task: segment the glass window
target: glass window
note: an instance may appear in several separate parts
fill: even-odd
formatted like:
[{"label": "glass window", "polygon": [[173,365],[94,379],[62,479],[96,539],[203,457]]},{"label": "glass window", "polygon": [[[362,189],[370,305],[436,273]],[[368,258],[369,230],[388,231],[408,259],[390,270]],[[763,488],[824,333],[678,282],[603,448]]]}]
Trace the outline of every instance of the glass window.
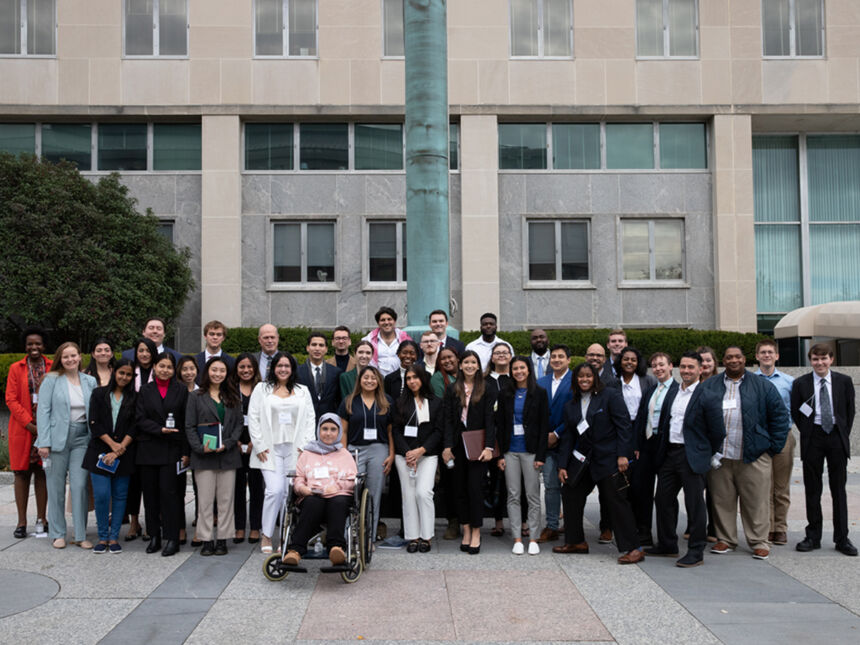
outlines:
[{"label": "glass window", "polygon": [[824,17],[822,0],[762,0],[763,52],[765,56],[787,57],[802,56],[824,56]]},{"label": "glass window", "polygon": [[186,0],[158,0],[159,6],[159,54],[165,56],[183,56],[187,54],[187,23]]},{"label": "glass window", "polygon": [[164,236],[172,244],[174,241],[174,222],[169,220],[161,220],[158,225],[158,232]]},{"label": "glass window", "polygon": [[125,56],[187,56],[187,43],[188,33],[187,0],[125,0]]},{"label": "glass window", "polygon": [[406,222],[370,222],[368,226],[368,254],[369,262],[368,279],[372,282],[406,282]]},{"label": "glass window", "polygon": [[553,123],[552,128],[553,154],[553,169],[599,169],[601,164],[600,155],[600,125],[596,123],[592,124],[571,124]]},{"label": "glass window", "polygon": [[662,169],[707,169],[706,131],[703,123],[661,123],[659,127],[660,139],[660,165]]},{"label": "glass window", "polygon": [[317,56],[317,0],[255,0],[255,56]]},{"label": "glass window", "polygon": [[698,53],[697,45],[698,31],[697,0],[636,0],[636,21],[637,57],[696,57]]},{"label": "glass window", "polygon": [[330,223],[308,223],[307,228],[307,282],[334,282],[334,225]]},{"label": "glass window", "polygon": [[802,287],[800,236],[800,225],[769,224],[755,226],[756,282],[757,310],[761,312],[787,312],[803,305]]},{"label": "glass window", "polygon": [[402,124],[355,124],[354,128],[355,148],[354,166],[356,170],[403,170],[403,158],[404,150]]},{"label": "glass window", "polygon": [[573,281],[589,279],[588,255],[588,227],[586,222],[575,222],[559,220],[528,221],[528,273],[530,281]]},{"label": "glass window", "polygon": [[246,123],[245,128],[245,170],[291,170],[293,166],[293,123]]},{"label": "glass window", "polygon": [[283,45],[283,27],[284,23],[283,0],[255,0],[255,55],[260,56],[282,56],[284,52]]},{"label": "glass window", "polygon": [[91,170],[91,124],[41,124],[41,154],[44,159],[51,162],[58,162],[65,159],[76,164],[78,170],[85,171]]},{"label": "glass window", "polygon": [[0,0],[0,54],[13,55],[37,55],[52,56],[56,54],[56,0]]},{"label": "glass window", "polygon": [[611,123],[606,125],[606,169],[647,169],[654,168],[653,127],[652,123],[637,123],[633,124]]},{"label": "glass window", "polygon": [[860,135],[810,135],[806,137],[807,143],[807,164],[808,172],[809,216],[810,222],[834,222],[847,221],[860,222]]},{"label": "glass window", "polygon": [[547,165],[546,140],[546,125],[541,123],[533,124],[499,124],[499,169],[545,169]]},{"label": "glass window", "polygon": [[333,282],[335,278],[334,265],[335,256],[334,243],[334,222],[300,222],[296,223],[275,223],[273,239],[273,282],[313,283],[318,282]]},{"label": "glass window", "polygon": [[384,56],[404,56],[404,27],[403,0],[383,0],[383,22]]},{"label": "glass window", "polygon": [[633,219],[622,220],[622,275],[624,281],[679,281],[683,279],[684,251],[684,222],[680,219],[659,219],[655,220]]},{"label": "glass window", "polygon": [[147,152],[146,148],[147,130],[147,124],[99,124],[98,131],[98,169],[113,171],[145,171],[147,167]]},{"label": "glass window", "polygon": [[29,123],[0,123],[0,152],[5,152],[13,155],[26,154],[35,154],[35,132],[36,128],[35,124]]},{"label": "glass window", "polygon": [[201,170],[201,124],[168,124],[156,123],[153,127],[153,170]]},{"label": "glass window", "polygon": [[300,169],[305,170],[346,170],[348,166],[348,127],[346,123],[325,124],[303,123],[300,127]]},{"label": "glass window", "polygon": [[572,16],[570,0],[510,0],[510,21],[511,55],[515,57],[572,57]]},{"label": "glass window", "polygon": [[449,126],[449,170],[459,170],[459,124],[455,123],[451,123]]},{"label": "glass window", "polygon": [[794,136],[753,136],[753,145],[754,219],[756,223],[773,222],[800,222],[798,150],[798,138]]}]

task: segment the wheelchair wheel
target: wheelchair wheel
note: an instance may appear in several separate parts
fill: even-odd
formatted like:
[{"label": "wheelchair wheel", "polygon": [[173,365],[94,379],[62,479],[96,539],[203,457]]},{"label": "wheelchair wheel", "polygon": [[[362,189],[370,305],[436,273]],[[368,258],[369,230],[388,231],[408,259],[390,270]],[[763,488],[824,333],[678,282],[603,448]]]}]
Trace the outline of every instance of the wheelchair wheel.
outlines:
[{"label": "wheelchair wheel", "polygon": [[279,581],[287,577],[290,573],[282,567],[282,557],[280,553],[274,553],[267,557],[263,564],[263,572],[265,577],[269,580],[275,582]]},{"label": "wheelchair wheel", "polygon": [[356,582],[360,577],[363,571],[363,566],[361,560],[357,559],[354,564],[352,569],[348,571],[341,572],[341,576],[344,582],[350,584]]},{"label": "wheelchair wheel", "polygon": [[362,491],[361,502],[359,508],[359,539],[362,569],[366,569],[372,558],[373,511],[370,492],[366,488]]}]

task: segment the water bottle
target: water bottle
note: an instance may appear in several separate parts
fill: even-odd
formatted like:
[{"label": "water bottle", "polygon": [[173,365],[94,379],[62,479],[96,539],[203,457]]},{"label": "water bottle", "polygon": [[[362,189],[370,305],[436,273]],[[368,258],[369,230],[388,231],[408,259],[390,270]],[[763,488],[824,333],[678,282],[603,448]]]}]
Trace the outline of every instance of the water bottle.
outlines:
[{"label": "water bottle", "polygon": [[417,467],[411,467],[409,470],[409,477],[413,479],[417,477]]},{"label": "water bottle", "polygon": [[446,462],[446,467],[449,469],[453,469],[455,465],[453,457]]},{"label": "water bottle", "polygon": [[47,457],[42,459],[42,465],[44,470],[49,470],[51,465],[51,461],[50,457]]},{"label": "water bottle", "polygon": [[321,540],[317,539],[315,542],[314,547],[314,552],[316,555],[320,555],[324,552],[324,547]]},{"label": "water bottle", "polygon": [[166,428],[170,429],[174,429],[175,427],[175,419],[173,414],[172,412],[168,414],[166,421]]}]

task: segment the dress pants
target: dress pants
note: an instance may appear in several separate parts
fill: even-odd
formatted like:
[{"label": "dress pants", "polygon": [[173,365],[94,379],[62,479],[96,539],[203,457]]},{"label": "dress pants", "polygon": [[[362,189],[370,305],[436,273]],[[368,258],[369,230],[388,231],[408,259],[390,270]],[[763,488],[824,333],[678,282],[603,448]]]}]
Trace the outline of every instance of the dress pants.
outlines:
[{"label": "dress pants", "polygon": [[455,469],[449,469],[440,457],[439,462],[439,488],[441,488],[441,496],[438,495],[438,487],[437,490],[437,496],[442,502],[445,517],[449,519],[456,519],[458,514],[457,509],[457,493],[456,486]]},{"label": "dress pants", "polygon": [[[233,532],[233,515],[236,469],[223,470],[207,469],[197,469],[195,473],[199,495],[197,521],[197,536],[199,540],[210,541],[215,539],[224,540],[232,536]],[[213,527],[214,509],[216,502],[220,511],[218,519],[217,536]]]},{"label": "dress pants", "polygon": [[90,472],[94,498],[94,506],[97,523],[99,540],[105,542],[118,540],[120,530],[125,509],[130,477],[126,476],[114,476]]},{"label": "dress pants", "polygon": [[836,428],[828,435],[817,424],[813,429],[808,449],[803,459],[803,472],[807,518],[806,536],[815,542],[820,542],[822,534],[823,520],[821,507],[822,481],[825,459],[827,464],[828,478],[832,501],[832,510],[834,531],[833,538],[835,544],[840,544],[848,538],[848,521],[846,483],[847,459],[841,439]]},{"label": "dress pants", "polygon": [[558,456],[556,451],[548,450],[546,454],[546,460],[542,469],[544,488],[544,502],[546,510],[546,527],[553,530],[558,530],[559,526],[559,519],[561,507],[561,499],[560,482],[558,478]]},{"label": "dress pants", "polygon": [[[524,490],[527,501],[527,519],[531,540],[537,540],[539,535],[540,515],[540,474],[534,467],[535,455],[531,453],[507,452],[504,456],[506,464],[504,473],[507,489],[507,508],[509,518],[522,518],[521,498]],[[514,538],[522,538],[522,524],[511,520],[511,530]]]},{"label": "dress pants", "polygon": [[690,535],[688,542],[688,552],[701,559],[706,545],[706,516],[704,494],[705,476],[694,472],[690,467],[683,444],[670,444],[665,460],[659,470],[657,488],[655,499],[656,505],[658,546],[670,552],[676,552],[678,548],[677,530],[679,509],[678,494],[682,488],[684,492],[688,527]]},{"label": "dress pants", "polygon": [[790,430],[784,448],[780,453],[772,457],[772,478],[770,524],[770,532],[787,532],[787,516],[790,505],[790,483],[793,466],[794,450],[796,442],[793,434]]},{"label": "dress pants", "polygon": [[631,480],[630,498],[636,522],[637,530],[641,537],[650,536],[652,532],[655,483],[657,472],[655,460],[660,440],[659,435],[654,435],[644,443],[640,451],[639,458],[632,463],[630,476]]},{"label": "dress pants", "polygon": [[584,510],[587,498],[596,485],[602,496],[604,505],[614,528],[616,543],[620,552],[625,553],[640,547],[633,513],[625,491],[618,491],[615,478],[610,475],[596,482],[591,477],[590,470],[586,469],[575,485],[566,484],[562,486],[562,496],[565,518],[565,544],[579,544],[585,542],[583,523]]},{"label": "dress pants", "polygon": [[268,459],[273,461],[274,470],[261,469],[265,484],[265,492],[262,511],[262,534],[270,538],[274,536],[275,524],[282,508],[288,486],[287,473],[295,470],[296,457],[291,443],[281,443],[273,446],[268,455]]},{"label": "dress pants", "polygon": [[471,461],[466,458],[465,451],[460,441],[454,450],[456,487],[457,491],[458,511],[458,517],[461,524],[467,525],[474,529],[480,529],[483,523],[483,506],[482,483],[487,471],[487,462]]},{"label": "dress pants", "polygon": [[411,469],[407,466],[405,456],[395,455],[395,463],[401,487],[404,539],[409,540],[421,539],[428,540],[433,539],[434,531],[435,513],[433,497],[433,487],[438,460],[438,456],[423,456],[418,460],[414,478],[410,473]]},{"label": "dress pants", "polygon": [[385,476],[383,470],[383,463],[389,453],[389,447],[387,443],[377,443],[361,446],[349,445],[348,450],[353,454],[358,451],[357,468],[358,474],[366,474],[366,485],[372,498],[373,518],[371,527],[373,540],[376,541],[376,531],[380,516],[380,506]]},{"label": "dress pants", "polygon": [[740,460],[722,459],[721,468],[709,471],[708,480],[714,506],[716,537],[732,547],[736,547],[738,543],[737,530],[737,516],[739,503],[742,524],[749,548],[753,550],[760,549],[770,550],[768,539],[770,519],[771,456],[764,452],[755,462],[747,464]]},{"label": "dress pants", "polygon": [[153,538],[161,536],[166,540],[179,540],[179,530],[184,509],[177,491],[176,462],[172,461],[165,465],[143,465],[137,466],[140,472],[146,518],[146,527],[148,535]]},{"label": "dress pants", "polygon": [[[264,482],[261,470],[249,467],[250,455],[242,454],[242,467],[236,469],[234,501],[234,525],[236,531],[245,530],[250,516],[250,531],[260,531],[262,524],[262,512],[264,493]],[[249,492],[248,499],[248,508],[246,508],[246,486]]]},{"label": "dress pants", "polygon": [[66,489],[66,476],[68,472],[74,530],[74,540],[78,542],[85,540],[88,509],[88,499],[87,480],[90,472],[80,467],[91,436],[85,423],[70,423],[66,445],[63,450],[50,450],[50,466],[45,469],[48,498],[47,518],[49,525],[49,539],[66,538],[67,527],[65,513]]},{"label": "dress pants", "polygon": [[327,523],[326,534],[326,546],[329,550],[333,547],[338,546],[342,548],[346,547],[345,532],[345,527],[352,500],[352,494],[326,498],[316,495],[307,496],[301,501],[299,517],[295,528],[290,537],[289,549],[297,551],[301,555],[305,555],[307,551],[307,543],[319,531],[322,522]]}]

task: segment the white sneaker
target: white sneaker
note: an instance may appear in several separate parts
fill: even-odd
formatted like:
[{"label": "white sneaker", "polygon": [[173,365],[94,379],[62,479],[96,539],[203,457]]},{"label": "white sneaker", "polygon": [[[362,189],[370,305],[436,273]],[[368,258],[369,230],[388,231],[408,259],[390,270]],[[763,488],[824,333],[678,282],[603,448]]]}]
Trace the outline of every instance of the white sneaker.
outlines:
[{"label": "white sneaker", "polygon": [[37,534],[45,533],[45,523],[43,519],[37,519],[34,528],[34,532]]},{"label": "white sneaker", "polygon": [[528,555],[537,555],[540,553],[540,549],[539,544],[535,541],[530,541],[528,549]]},{"label": "white sneaker", "polygon": [[524,552],[524,546],[522,542],[515,542],[513,546],[512,553],[515,555],[522,555]]}]

